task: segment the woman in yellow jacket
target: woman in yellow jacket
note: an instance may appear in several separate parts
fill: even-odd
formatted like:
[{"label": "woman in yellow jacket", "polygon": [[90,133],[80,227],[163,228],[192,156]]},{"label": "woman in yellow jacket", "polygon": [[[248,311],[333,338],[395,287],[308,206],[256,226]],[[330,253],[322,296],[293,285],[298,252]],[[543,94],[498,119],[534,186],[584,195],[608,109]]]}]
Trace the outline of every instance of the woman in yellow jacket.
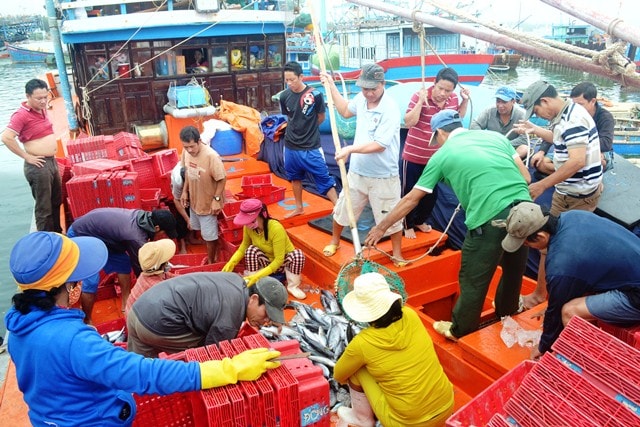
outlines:
[{"label": "woman in yellow jacket", "polygon": [[338,409],[339,420],[338,427],[352,425],[362,427],[373,427],[375,423],[374,414],[384,427],[407,426],[441,426],[452,413],[454,404],[453,387],[440,365],[431,339],[415,311],[402,305],[401,295],[391,291],[384,277],[378,273],[367,273],[357,277],[354,282],[354,289],[343,298],[342,305],[347,315],[355,321],[370,323],[349,344],[335,365],[334,378],[341,383],[349,383],[352,408],[342,407]]},{"label": "woman in yellow jacket", "polygon": [[243,226],[243,241],[231,258],[222,269],[223,272],[232,272],[235,266],[244,258],[246,273],[245,279],[249,287],[255,284],[260,278],[284,271],[286,275],[287,287],[288,292],[297,299],[306,299],[306,294],[299,288],[301,283],[301,274],[305,261],[305,257],[302,251],[294,247],[281,223],[269,216],[266,206],[259,199],[248,199],[241,202],[240,211],[234,219],[234,224]]}]

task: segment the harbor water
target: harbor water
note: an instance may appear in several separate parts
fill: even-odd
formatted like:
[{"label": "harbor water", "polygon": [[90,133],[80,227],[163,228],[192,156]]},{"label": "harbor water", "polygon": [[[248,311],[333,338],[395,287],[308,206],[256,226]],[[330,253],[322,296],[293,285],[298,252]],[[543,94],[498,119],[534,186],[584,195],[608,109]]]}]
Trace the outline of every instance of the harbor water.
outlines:
[{"label": "harbor water", "polygon": [[[17,291],[9,270],[9,255],[12,247],[19,238],[29,232],[32,223],[33,211],[33,200],[22,171],[23,161],[11,152],[4,146],[0,146],[0,180],[3,184],[3,194],[0,200],[0,207],[3,219],[0,225],[0,234],[3,238],[0,242],[0,315],[4,316],[11,303],[11,297]],[[498,73],[489,72],[481,85],[488,93],[503,85],[509,85],[518,90],[523,90],[530,84],[537,80],[542,79],[551,83],[559,89],[570,89],[576,84],[585,80],[591,80],[599,89],[600,95],[613,101],[626,102],[640,102],[640,90],[623,88],[618,84],[603,78],[590,76],[589,74],[554,65],[531,64],[519,64],[516,70]],[[24,85],[29,79],[43,75],[48,69],[45,64],[13,64],[7,59],[0,59],[0,78],[3,83],[4,102],[0,107],[0,128],[4,129],[10,117],[24,97]],[[5,336],[5,328],[3,320],[0,324],[0,336]]]}]

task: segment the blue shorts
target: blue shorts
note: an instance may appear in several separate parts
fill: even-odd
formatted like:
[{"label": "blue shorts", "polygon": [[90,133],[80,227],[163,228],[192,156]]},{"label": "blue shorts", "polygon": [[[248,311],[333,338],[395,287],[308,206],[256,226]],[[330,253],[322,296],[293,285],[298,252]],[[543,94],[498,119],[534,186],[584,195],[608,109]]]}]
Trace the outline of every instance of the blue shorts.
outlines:
[{"label": "blue shorts", "polygon": [[285,148],[284,157],[284,166],[289,181],[302,181],[306,176],[307,172],[312,175],[319,193],[324,195],[332,188],[336,185],[335,179],[329,173],[323,152],[320,148],[309,150],[293,150]]},{"label": "blue shorts", "polygon": [[614,290],[603,293],[587,296],[585,302],[588,310],[594,317],[607,323],[623,325],[628,324],[635,324],[640,322],[640,310],[631,304],[626,294],[618,290]]},{"label": "blue shorts", "polygon": [[[104,273],[130,274],[132,268],[130,258],[127,253],[117,253],[109,252],[106,264],[103,268]],[[100,279],[100,274],[98,273],[82,281],[82,293],[96,294]],[[67,237],[72,238],[76,236],[71,225],[67,232]]]}]

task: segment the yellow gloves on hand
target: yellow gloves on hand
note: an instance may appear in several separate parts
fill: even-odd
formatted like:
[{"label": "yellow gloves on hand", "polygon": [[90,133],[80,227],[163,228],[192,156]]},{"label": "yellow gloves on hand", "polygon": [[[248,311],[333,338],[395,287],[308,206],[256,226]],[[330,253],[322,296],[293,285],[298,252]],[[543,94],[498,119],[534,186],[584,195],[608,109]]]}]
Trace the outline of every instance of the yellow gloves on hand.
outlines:
[{"label": "yellow gloves on hand", "polygon": [[223,267],[221,271],[224,272],[232,272],[235,266],[230,262],[227,262],[224,267]]},{"label": "yellow gloves on hand", "polygon": [[279,362],[273,362],[269,360],[280,356],[280,351],[270,350],[263,348],[257,348],[255,349],[247,350],[233,357],[232,362],[237,370],[237,378],[241,381],[252,381],[256,380],[268,369],[273,369],[279,367],[281,363]]},{"label": "yellow gloves on hand", "polygon": [[270,362],[269,360],[280,356],[280,352],[263,348],[248,350],[233,357],[232,359],[226,358],[222,360],[208,361],[200,363],[201,383],[201,388],[204,389],[238,383],[236,381],[253,381],[257,379],[268,369],[273,369],[280,366],[280,362]]},{"label": "yellow gloves on hand", "polygon": [[258,273],[250,275],[244,277],[244,279],[247,285],[247,287],[253,286],[261,277]]}]

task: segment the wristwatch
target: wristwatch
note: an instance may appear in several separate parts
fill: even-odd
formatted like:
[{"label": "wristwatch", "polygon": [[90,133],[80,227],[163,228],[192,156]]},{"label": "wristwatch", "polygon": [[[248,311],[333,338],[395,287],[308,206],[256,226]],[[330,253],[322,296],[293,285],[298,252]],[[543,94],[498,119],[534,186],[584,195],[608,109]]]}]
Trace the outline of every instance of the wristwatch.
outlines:
[{"label": "wristwatch", "polygon": [[218,202],[221,201],[221,196],[213,196],[213,200],[218,201]]}]

